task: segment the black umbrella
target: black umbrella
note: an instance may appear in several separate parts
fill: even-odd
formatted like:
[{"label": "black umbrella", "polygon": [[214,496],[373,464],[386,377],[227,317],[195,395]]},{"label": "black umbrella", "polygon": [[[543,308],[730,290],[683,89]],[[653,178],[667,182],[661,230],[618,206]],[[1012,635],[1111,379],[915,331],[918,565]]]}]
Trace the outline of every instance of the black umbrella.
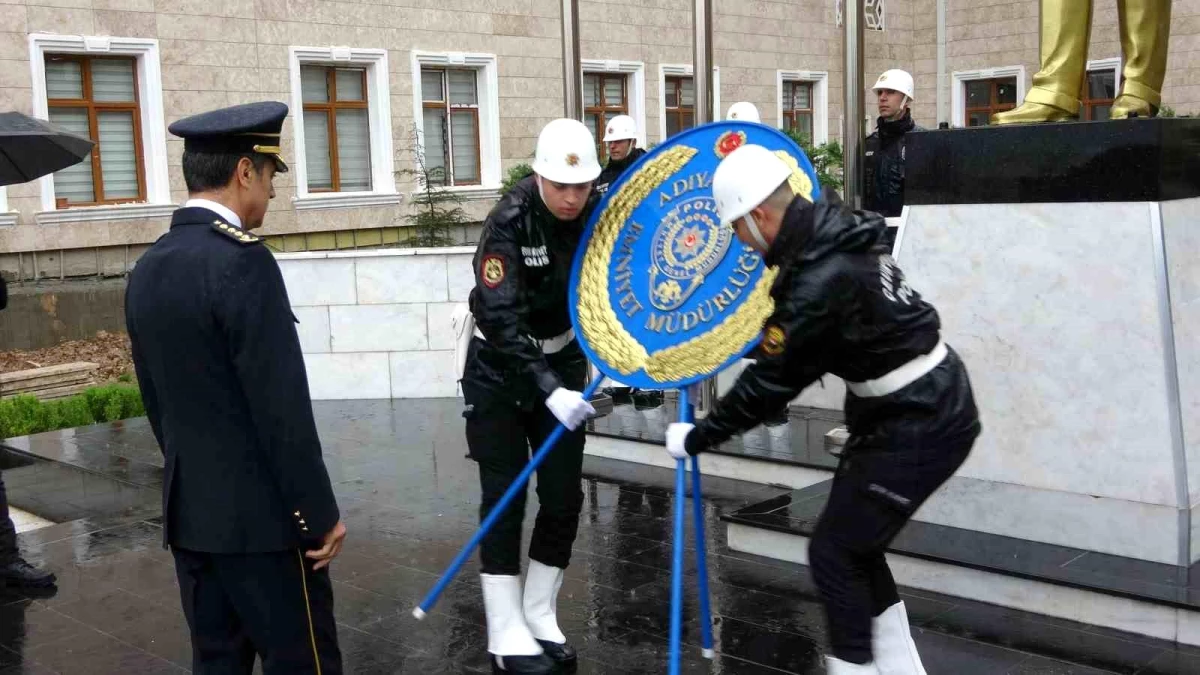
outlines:
[{"label": "black umbrella", "polygon": [[65,130],[53,124],[16,112],[0,113],[0,186],[27,182],[76,164],[88,156],[95,144],[92,140]]}]

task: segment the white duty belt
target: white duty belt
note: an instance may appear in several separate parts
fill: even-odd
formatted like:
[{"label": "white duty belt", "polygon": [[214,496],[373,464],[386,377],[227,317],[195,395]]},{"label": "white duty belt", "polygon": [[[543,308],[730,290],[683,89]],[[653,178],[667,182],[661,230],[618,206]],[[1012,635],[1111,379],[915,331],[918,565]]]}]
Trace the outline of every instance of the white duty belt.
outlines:
[{"label": "white duty belt", "polygon": [[856,396],[863,398],[882,397],[896,392],[914,382],[931,371],[943,361],[949,353],[946,346],[941,339],[929,353],[915,358],[881,377],[860,383],[846,381],[847,389]]},{"label": "white duty belt", "polygon": [[[533,342],[539,346],[544,354],[553,354],[563,350],[575,339],[575,333],[572,327],[568,330],[557,336],[541,340],[530,338]],[[474,330],[474,336],[487,341],[482,332],[476,327]]]}]

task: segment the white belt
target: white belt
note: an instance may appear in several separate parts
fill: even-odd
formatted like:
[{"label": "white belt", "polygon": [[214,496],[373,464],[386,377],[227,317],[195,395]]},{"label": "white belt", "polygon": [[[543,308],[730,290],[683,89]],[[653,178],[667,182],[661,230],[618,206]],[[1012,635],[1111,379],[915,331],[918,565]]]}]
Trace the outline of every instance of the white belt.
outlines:
[{"label": "white belt", "polygon": [[[545,354],[553,354],[562,350],[570,344],[575,338],[575,332],[572,328],[559,335],[548,339],[540,340],[534,338],[530,338],[534,343],[539,345]],[[473,332],[475,336],[486,341],[486,339],[482,332],[476,327]]]},{"label": "white belt", "polygon": [[907,386],[931,371],[945,359],[948,353],[946,345],[940,339],[936,346],[928,353],[913,359],[892,371],[878,378],[860,383],[846,382],[847,389],[857,396],[864,398],[887,396]]}]

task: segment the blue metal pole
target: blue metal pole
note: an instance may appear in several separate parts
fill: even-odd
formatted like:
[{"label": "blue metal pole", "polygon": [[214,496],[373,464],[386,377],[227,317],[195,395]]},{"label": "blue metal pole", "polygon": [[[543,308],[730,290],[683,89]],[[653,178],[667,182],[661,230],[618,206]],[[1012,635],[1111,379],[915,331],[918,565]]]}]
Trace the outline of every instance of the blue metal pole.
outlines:
[{"label": "blue metal pole", "polygon": [[683,561],[684,555],[685,483],[686,461],[679,458],[676,468],[674,540],[671,597],[670,636],[669,651],[669,675],[679,675],[680,669],[682,630]]},{"label": "blue metal pole", "polygon": [[[490,512],[474,535],[456,556],[438,581],[412,613],[418,620],[423,619],[437,601],[441,594],[457,574],[469,556],[507,509],[517,493],[526,489],[527,483],[532,475],[553,449],[567,429],[560,423],[545,440],[541,446]],[[604,377],[598,377],[586,387],[582,395],[586,399],[590,399],[603,381]]]},{"label": "blue metal pole", "polygon": [[[711,659],[715,658],[708,580],[705,531],[704,526],[701,481],[701,475],[698,456],[693,456],[691,460],[693,513],[695,522],[695,534],[698,571],[698,585],[700,608],[702,651],[704,658]],[[694,406],[690,405],[685,389],[680,398],[680,422],[691,423],[694,419]]]}]

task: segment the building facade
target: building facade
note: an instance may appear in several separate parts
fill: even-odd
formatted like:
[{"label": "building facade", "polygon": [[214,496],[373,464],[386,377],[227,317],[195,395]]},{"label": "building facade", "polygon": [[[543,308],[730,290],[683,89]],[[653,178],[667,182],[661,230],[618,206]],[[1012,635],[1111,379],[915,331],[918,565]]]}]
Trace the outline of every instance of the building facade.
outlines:
[{"label": "building facade", "polygon": [[[539,128],[562,113],[560,3],[556,0],[376,0],[370,3],[315,0],[30,0],[0,0],[0,110],[18,110],[51,120],[98,140],[98,150],[82,164],[32,183],[0,189],[0,273],[13,280],[120,274],[166,229],[170,212],[187,197],[179,165],[183,143],[165,131],[173,120],[212,108],[263,99],[284,100],[293,110],[284,130],[284,153],[293,170],[276,180],[277,196],[263,232],[277,251],[327,250],[393,245],[408,240],[412,197],[422,172],[459,197],[473,219],[483,218],[510,166],[530,161]],[[1038,0],[868,0],[866,87],[886,68],[908,68],[916,78],[915,116],[924,127],[973,125],[1021,101],[1038,64]],[[715,107],[720,115],[735,100],[753,101],[767,124],[797,126],[818,143],[839,139],[842,127],[840,0],[716,0],[714,21]],[[648,146],[693,123],[691,3],[684,0],[580,1],[586,120],[598,131],[615,114],[633,115]],[[1165,103],[1181,113],[1200,111],[1200,0],[1175,0]],[[1104,0],[1094,10],[1086,115],[1104,118],[1119,81],[1120,56],[1115,0]]]}]

